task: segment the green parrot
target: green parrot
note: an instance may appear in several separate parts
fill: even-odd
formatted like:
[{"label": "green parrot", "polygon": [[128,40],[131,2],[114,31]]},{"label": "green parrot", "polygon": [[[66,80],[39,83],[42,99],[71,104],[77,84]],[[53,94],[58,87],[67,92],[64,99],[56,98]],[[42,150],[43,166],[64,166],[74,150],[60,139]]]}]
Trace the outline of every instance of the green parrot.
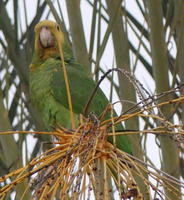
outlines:
[{"label": "green parrot", "polygon": [[[87,73],[82,66],[75,61],[71,48],[68,44],[64,37],[64,35],[57,23],[47,20],[39,22],[35,27],[35,49],[31,65],[30,66],[30,87],[31,99],[33,103],[37,108],[41,115],[47,129],[50,130],[54,127],[61,126],[71,128],[71,122],[66,87],[63,69],[61,64],[61,60],[59,48],[59,42],[63,50],[63,55],[69,81],[72,103],[73,111],[76,121],[78,115],[82,113],[85,106],[90,96],[96,85],[93,79],[89,77]],[[101,114],[108,104],[108,100],[100,88],[99,87],[89,107],[89,112],[94,112],[97,116]],[[116,136],[116,146],[120,149],[129,153],[132,153],[130,140],[126,135],[122,136]],[[107,115],[105,119],[110,119],[110,112],[108,117]],[[112,141],[112,136],[107,139]]]}]

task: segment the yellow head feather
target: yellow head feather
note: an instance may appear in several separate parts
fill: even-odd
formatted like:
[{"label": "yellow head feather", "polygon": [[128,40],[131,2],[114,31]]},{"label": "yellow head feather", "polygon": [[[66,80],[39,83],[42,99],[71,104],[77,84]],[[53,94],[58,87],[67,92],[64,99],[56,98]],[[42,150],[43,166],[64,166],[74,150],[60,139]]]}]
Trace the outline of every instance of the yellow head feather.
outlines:
[{"label": "yellow head feather", "polygon": [[[58,44],[60,43],[62,45],[64,41],[64,36],[59,26],[56,22],[48,20],[43,20],[36,25],[34,31],[35,29],[35,50],[37,54],[38,54],[41,59],[45,59],[55,54],[59,54],[59,49]],[[54,36],[55,41],[53,46],[46,48],[41,44],[40,37],[40,33],[42,29],[42,28],[46,27],[49,30],[52,35],[53,38]]]}]

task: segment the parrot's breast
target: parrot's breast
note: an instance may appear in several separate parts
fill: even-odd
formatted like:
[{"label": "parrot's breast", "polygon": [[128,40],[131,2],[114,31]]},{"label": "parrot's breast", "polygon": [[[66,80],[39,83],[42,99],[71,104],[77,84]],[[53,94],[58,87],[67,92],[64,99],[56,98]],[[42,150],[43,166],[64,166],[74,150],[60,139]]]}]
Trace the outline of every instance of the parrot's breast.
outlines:
[{"label": "parrot's breast", "polygon": [[56,64],[53,59],[48,59],[48,60],[38,67],[32,72],[30,72],[30,90],[32,103],[36,106],[38,111],[39,111],[43,118],[45,125],[49,130],[53,127],[59,126],[63,126],[68,127],[70,123],[70,120],[69,111],[65,108],[58,102],[56,100],[53,96],[53,89],[51,84],[53,76],[53,72],[58,70],[57,69]]}]

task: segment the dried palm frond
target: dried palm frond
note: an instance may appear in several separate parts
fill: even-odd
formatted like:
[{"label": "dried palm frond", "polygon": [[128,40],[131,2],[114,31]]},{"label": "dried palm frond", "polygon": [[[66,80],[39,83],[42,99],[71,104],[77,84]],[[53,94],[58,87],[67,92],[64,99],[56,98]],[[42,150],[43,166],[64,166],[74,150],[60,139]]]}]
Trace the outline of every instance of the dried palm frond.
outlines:
[{"label": "dried palm frond", "polygon": [[[108,120],[104,120],[103,117],[99,120],[94,114],[89,115],[89,118],[81,118],[78,128],[71,130],[61,127],[52,132],[31,132],[38,134],[47,134],[54,135],[57,139],[53,143],[55,146],[35,158],[26,166],[11,172],[0,178],[0,182],[4,184],[0,191],[0,199],[4,199],[7,194],[12,190],[16,190],[16,186],[28,178],[30,180],[27,188],[31,187],[33,196],[32,199],[52,199],[56,198],[65,199],[88,199],[92,198],[99,199],[112,199],[113,197],[117,199],[144,199],[134,177],[139,176],[147,187],[147,191],[151,194],[154,194],[161,199],[164,199],[163,187],[165,187],[175,195],[176,199],[181,193],[176,186],[184,187],[184,183],[179,180],[125,152],[118,149],[115,144],[110,143],[107,138],[111,136],[122,134],[158,134],[164,137],[170,135],[182,148],[184,131],[180,125],[175,125],[160,116],[147,112],[148,107],[145,106],[134,112],[122,115],[119,117],[113,117]],[[151,118],[160,122],[160,126],[146,130],[124,130],[119,132],[115,132],[113,127],[119,123],[136,116],[147,118]],[[184,96],[153,106],[149,105],[149,109],[159,108],[168,104],[180,103],[184,100]],[[148,173],[148,180],[143,176],[143,172]],[[13,133],[11,132],[3,132],[4,135]],[[22,198],[23,200],[26,191],[23,191]],[[108,108],[103,112],[109,112]],[[19,132],[23,134],[28,132]]]}]

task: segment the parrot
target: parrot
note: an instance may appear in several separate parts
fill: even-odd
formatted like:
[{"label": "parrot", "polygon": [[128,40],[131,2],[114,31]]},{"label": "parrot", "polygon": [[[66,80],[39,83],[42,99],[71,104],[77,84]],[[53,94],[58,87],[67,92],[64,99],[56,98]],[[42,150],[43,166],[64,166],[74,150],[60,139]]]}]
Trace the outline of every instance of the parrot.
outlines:
[{"label": "parrot", "polygon": [[[73,110],[75,121],[82,112],[92,92],[96,86],[95,82],[89,75],[83,66],[76,62],[72,49],[65,37],[60,27],[56,22],[48,20],[43,20],[36,25],[34,30],[35,34],[34,52],[31,64],[30,65],[30,78],[29,76],[31,100],[41,115],[47,131],[60,126],[71,128],[71,123],[67,93],[63,69],[61,63],[63,58],[65,64],[69,81]],[[93,99],[89,107],[89,112],[94,112],[98,117],[104,110],[109,103],[108,99],[100,88],[98,88]],[[116,147],[128,153],[132,153],[131,143],[127,135],[118,135],[116,138]],[[63,56],[62,58],[59,49],[59,44],[61,45],[63,52]],[[112,136],[107,138],[112,144]],[[108,117],[107,115],[105,119],[110,119],[110,112]]]}]

